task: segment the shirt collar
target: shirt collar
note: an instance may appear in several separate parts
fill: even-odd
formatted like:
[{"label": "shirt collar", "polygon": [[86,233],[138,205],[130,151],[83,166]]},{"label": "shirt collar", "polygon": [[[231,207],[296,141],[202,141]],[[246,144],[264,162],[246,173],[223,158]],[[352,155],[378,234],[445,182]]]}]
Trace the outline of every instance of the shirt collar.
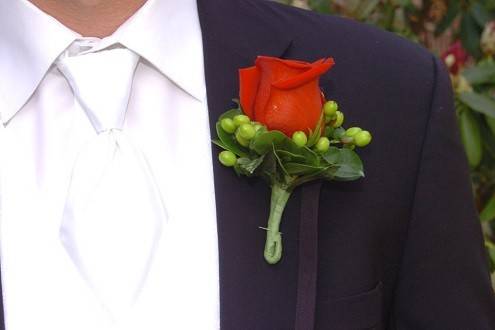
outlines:
[{"label": "shirt collar", "polygon": [[17,0],[15,1],[0,1],[0,108],[1,120],[5,123],[22,107],[33,93],[53,62],[66,47],[79,35],[66,27],[50,16],[45,14],[27,0]]},{"label": "shirt collar", "polygon": [[[196,99],[204,100],[206,93],[204,78],[203,49],[196,0],[148,0],[139,11],[120,27],[115,33],[99,42],[98,48],[104,48],[116,43],[120,43],[138,54],[149,62],[178,86]],[[0,1],[0,117],[4,123],[8,122],[26,103],[58,56],[75,40],[81,38],[79,34],[69,29],[52,17],[43,12],[26,0]]]}]

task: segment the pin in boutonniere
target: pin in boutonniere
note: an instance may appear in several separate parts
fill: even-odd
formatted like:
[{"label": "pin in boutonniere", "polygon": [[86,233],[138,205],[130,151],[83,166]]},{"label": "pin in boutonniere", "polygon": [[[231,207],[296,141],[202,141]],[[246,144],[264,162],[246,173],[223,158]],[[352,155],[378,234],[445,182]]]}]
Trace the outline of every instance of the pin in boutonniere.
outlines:
[{"label": "pin in boutonniere", "polygon": [[344,115],[339,109],[337,102],[326,100],[319,86],[319,77],[330,69],[334,64],[333,58],[322,59],[313,63],[259,56],[254,67],[239,69],[240,79],[240,102],[239,106],[224,113],[216,123],[217,138],[212,142],[225,150],[219,153],[219,160],[223,165],[233,168],[238,175],[263,178],[271,187],[271,204],[268,222],[264,257],[269,264],[276,264],[282,257],[282,237],[279,229],[284,209],[291,194],[296,187],[310,181],[321,179],[326,180],[348,181],[355,180],[364,176],[362,161],[354,151],[355,147],[363,147],[370,144],[372,134],[358,127],[343,129]]}]

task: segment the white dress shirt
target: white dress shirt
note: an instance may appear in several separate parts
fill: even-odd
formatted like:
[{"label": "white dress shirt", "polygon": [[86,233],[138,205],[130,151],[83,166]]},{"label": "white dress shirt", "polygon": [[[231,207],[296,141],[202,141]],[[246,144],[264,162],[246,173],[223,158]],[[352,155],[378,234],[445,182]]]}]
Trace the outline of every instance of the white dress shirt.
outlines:
[{"label": "white dress shirt", "polygon": [[85,114],[75,105],[73,93],[65,78],[52,63],[80,36],[24,0],[0,0],[0,120],[4,123],[0,127],[0,256],[6,330],[110,330],[219,329],[218,251],[213,177],[201,34],[195,0],[150,0],[112,35],[104,39],[86,38],[88,49],[101,49],[119,43],[142,56],[135,73],[124,129],[146,156],[168,212],[168,220],[157,245],[150,271],[133,308],[123,320],[116,321],[108,314],[80,275],[61,243],[59,233],[70,174],[78,151],[96,133]]}]

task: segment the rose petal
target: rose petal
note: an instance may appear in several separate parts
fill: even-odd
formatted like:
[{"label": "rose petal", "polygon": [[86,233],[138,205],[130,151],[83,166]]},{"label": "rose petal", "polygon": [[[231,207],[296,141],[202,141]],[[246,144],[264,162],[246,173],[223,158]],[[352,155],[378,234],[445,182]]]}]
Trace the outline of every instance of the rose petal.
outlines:
[{"label": "rose petal", "polygon": [[281,89],[289,89],[297,87],[309,82],[325,73],[327,71],[335,64],[333,58],[329,58],[327,59],[323,59],[315,62],[311,65],[310,69],[299,75],[291,77],[287,79],[280,80],[273,83],[272,86]]},{"label": "rose petal", "polygon": [[265,62],[276,62],[295,69],[307,69],[311,67],[311,63],[295,60],[288,60],[275,57],[265,56],[258,56],[256,60],[257,67],[260,63]]},{"label": "rose petal", "polygon": [[247,68],[241,69],[239,70],[240,86],[240,101],[242,109],[245,114],[252,119],[254,119],[254,105],[258,89],[260,78],[260,74],[259,69],[255,66]]}]

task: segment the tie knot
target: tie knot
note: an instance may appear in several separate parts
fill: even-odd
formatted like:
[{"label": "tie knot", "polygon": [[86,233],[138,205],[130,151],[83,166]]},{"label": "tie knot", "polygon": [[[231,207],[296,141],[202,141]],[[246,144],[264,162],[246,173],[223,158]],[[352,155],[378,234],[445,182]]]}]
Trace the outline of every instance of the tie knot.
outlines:
[{"label": "tie knot", "polygon": [[137,54],[125,48],[112,48],[94,52],[88,51],[81,45],[80,52],[74,52],[74,47],[69,48],[56,62],[57,67],[66,78],[73,91],[76,102],[81,106],[93,126],[98,133],[114,128],[121,129],[123,125],[131,91],[133,77],[139,58]]}]

